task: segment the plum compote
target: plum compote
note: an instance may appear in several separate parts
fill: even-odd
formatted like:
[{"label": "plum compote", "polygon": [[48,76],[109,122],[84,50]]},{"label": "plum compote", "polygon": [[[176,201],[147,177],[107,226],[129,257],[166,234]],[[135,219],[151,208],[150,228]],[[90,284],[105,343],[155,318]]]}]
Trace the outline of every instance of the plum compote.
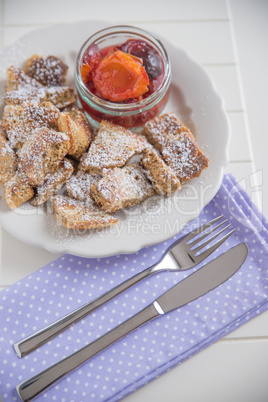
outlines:
[{"label": "plum compote", "polygon": [[164,66],[161,58],[158,52],[145,41],[136,39],[129,39],[125,43],[109,46],[101,49],[95,44],[91,44],[86,50],[83,57],[81,68],[81,75],[84,83],[89,91],[100,98],[113,102],[132,103],[142,100],[149,96],[158,89],[163,79],[164,71]]},{"label": "plum compote", "polygon": [[169,57],[162,43],[148,32],[132,26],[114,26],[100,30],[88,38],[81,47],[77,56],[75,74],[75,81],[78,98],[78,103],[83,109],[91,125],[98,128],[101,120],[106,120],[128,128],[135,128],[139,131],[146,122],[161,113],[165,106],[169,97],[171,78],[171,69]]}]

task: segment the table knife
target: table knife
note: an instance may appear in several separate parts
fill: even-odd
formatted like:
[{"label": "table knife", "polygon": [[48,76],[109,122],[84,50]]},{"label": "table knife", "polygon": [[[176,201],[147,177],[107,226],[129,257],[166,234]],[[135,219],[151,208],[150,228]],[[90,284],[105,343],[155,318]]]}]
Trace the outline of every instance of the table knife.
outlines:
[{"label": "table knife", "polygon": [[157,317],[187,304],[204,295],[219,286],[237,272],[244,262],[248,253],[248,249],[245,243],[241,243],[230,249],[174,286],[159,297],[151,304],[129,319],[93,342],[27,380],[17,386],[17,392],[23,401],[28,401],[32,399],[76,368],[121,338],[145,323]]}]

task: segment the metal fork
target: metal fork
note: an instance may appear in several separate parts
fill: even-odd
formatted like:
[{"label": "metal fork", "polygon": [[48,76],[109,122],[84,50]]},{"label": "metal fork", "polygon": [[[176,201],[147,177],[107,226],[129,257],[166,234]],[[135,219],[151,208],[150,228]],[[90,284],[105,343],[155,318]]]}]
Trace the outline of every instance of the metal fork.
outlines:
[{"label": "metal fork", "polygon": [[[139,273],[113,288],[102,295],[80,307],[67,315],[17,343],[13,345],[19,357],[23,357],[33,351],[59,334],[69,327],[85,317],[107,302],[143,279],[161,271],[180,271],[192,268],[197,265],[205,259],[221,245],[234,231],[234,229],[229,231],[217,241],[212,242],[218,237],[228,228],[232,225],[229,224],[225,226],[227,219],[219,223],[215,227],[210,227],[222,219],[223,214],[187,234],[174,242],[164,253],[161,260]],[[165,268],[159,264],[169,251],[180,266]],[[211,245],[202,252],[202,248]]]}]

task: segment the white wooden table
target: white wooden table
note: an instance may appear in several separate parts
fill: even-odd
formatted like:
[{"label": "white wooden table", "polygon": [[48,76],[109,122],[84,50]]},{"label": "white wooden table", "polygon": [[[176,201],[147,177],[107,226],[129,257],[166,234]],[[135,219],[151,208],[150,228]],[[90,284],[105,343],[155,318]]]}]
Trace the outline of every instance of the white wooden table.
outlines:
[{"label": "white wooden table", "polygon": [[[132,3],[121,0],[106,1],[78,0],[0,0],[0,49],[14,42],[27,32],[53,24],[90,19],[107,20],[113,25],[122,23],[134,25],[156,32],[184,50],[207,70],[213,79],[218,90],[225,100],[225,107],[231,123],[232,137],[230,148],[230,161],[227,170],[243,181],[252,198],[262,207],[264,214],[268,217],[267,130],[267,101],[268,83],[267,76],[268,2],[264,0],[156,0],[152,1],[136,0]],[[161,401],[204,402],[216,401],[221,402],[268,402],[268,311],[245,325],[155,381],[125,399],[129,402]],[[0,289],[3,289],[57,257],[45,251],[23,244],[2,229],[0,233]]]}]

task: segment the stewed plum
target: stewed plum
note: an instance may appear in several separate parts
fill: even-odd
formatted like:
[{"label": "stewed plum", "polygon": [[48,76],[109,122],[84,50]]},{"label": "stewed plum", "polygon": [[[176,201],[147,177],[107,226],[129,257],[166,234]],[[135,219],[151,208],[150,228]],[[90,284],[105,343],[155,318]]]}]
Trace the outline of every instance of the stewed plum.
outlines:
[{"label": "stewed plum", "polygon": [[121,46],[121,50],[126,53],[128,53],[139,58],[143,60],[143,64],[150,80],[159,77],[162,72],[163,68],[162,61],[159,55],[154,48],[144,41],[132,39],[126,42]]},{"label": "stewed plum", "polygon": [[101,120],[107,120],[128,128],[140,128],[149,120],[160,114],[167,102],[170,93],[171,69],[169,58],[163,45],[150,33],[135,27],[117,26],[104,29],[91,36],[82,46],[77,57],[75,80],[77,90],[78,100],[92,125],[97,128]]},{"label": "stewed plum", "polygon": [[123,43],[110,46],[100,49],[97,45],[91,44],[84,53],[81,69],[82,78],[85,84],[90,91],[101,98],[114,102],[134,103],[147,97],[152,93],[157,90],[162,80],[164,67],[161,57],[156,50],[145,41],[141,40],[130,39]]},{"label": "stewed plum", "polygon": [[97,45],[93,44],[91,44],[87,49],[84,54],[81,69],[81,73],[83,80],[85,84],[89,84],[91,82],[92,78],[93,70],[102,59],[102,56],[99,49]]}]

